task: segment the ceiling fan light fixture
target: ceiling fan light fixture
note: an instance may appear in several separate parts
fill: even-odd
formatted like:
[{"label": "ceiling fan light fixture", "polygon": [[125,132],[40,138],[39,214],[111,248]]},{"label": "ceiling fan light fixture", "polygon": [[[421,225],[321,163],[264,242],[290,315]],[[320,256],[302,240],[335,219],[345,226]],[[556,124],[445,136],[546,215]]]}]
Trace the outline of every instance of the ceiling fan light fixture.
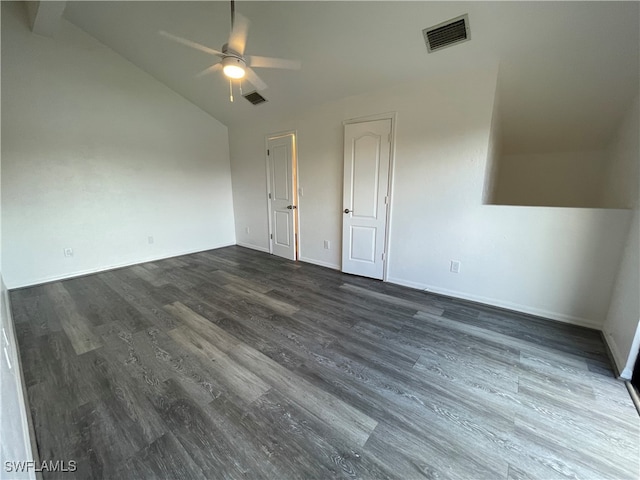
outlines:
[{"label": "ceiling fan light fixture", "polygon": [[[191,40],[174,35],[161,30],[159,34],[185,46],[203,52],[221,59],[195,76],[199,77],[208,74],[222,71],[225,77],[229,80],[230,96],[232,102],[233,80],[246,79],[256,90],[263,90],[268,87],[255,72],[254,68],[274,68],[296,70],[300,69],[300,61],[269,57],[255,56],[245,56],[245,49],[249,25],[249,21],[240,14],[235,15],[234,4],[235,0],[231,0],[231,31],[227,43],[223,44],[221,51],[216,50]],[[243,82],[237,82],[241,88]]]},{"label": "ceiling fan light fixture", "polygon": [[246,65],[243,59],[236,57],[227,56],[222,61],[223,68],[223,72],[228,78],[235,79],[242,79],[245,75],[245,71]]}]

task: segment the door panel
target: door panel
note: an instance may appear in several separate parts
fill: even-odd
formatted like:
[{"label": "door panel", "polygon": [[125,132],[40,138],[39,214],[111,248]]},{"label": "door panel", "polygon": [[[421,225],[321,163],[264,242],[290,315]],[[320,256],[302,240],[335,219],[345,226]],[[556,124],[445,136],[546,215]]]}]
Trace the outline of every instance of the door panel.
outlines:
[{"label": "door panel", "polygon": [[290,237],[291,232],[290,219],[290,214],[286,211],[276,211],[274,218],[274,241],[276,245],[289,248],[291,246]]},{"label": "door panel", "polygon": [[269,148],[270,156],[272,158],[273,168],[273,195],[275,200],[289,201],[291,196],[290,178],[291,172],[290,161],[291,163],[290,153],[287,145],[275,145],[271,148]]},{"label": "door panel", "polygon": [[377,218],[377,213],[378,177],[380,153],[380,137],[367,134],[364,136],[354,140],[352,188],[352,203],[355,216]]},{"label": "door panel", "polygon": [[345,125],[344,162],[343,229],[342,272],[382,279],[384,272],[384,262],[383,258],[387,216],[387,200],[389,185],[391,119]]},{"label": "door panel", "polygon": [[351,237],[350,260],[362,261],[371,263],[375,262],[374,252],[376,251],[376,228],[352,226],[351,229]]},{"label": "door panel", "polygon": [[268,139],[268,162],[270,177],[269,189],[270,197],[269,203],[271,224],[270,229],[271,236],[270,241],[272,254],[293,260],[296,260],[296,247],[295,238],[296,228],[294,175],[293,177],[294,146],[293,135],[286,135],[281,137],[272,138]]}]

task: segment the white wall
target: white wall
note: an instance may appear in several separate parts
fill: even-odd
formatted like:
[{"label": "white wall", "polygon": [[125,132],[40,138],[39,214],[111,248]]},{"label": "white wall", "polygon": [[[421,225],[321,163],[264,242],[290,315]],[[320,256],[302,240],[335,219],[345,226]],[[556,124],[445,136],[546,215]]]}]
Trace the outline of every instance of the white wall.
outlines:
[{"label": "white wall", "polygon": [[490,204],[494,203],[495,191],[495,186],[497,179],[499,163],[502,153],[502,129],[500,100],[499,77],[496,86],[494,102],[492,113],[489,140],[487,150],[487,156],[483,195],[482,200],[483,204]]},{"label": "white wall", "polygon": [[[222,246],[235,243],[227,128],[65,20],[54,40],[29,33],[24,5],[2,2],[2,174],[3,272],[7,286],[11,288],[107,268]],[[73,248],[74,257],[64,257],[63,249]],[[154,237],[154,244],[148,244],[148,236]]]},{"label": "white wall", "polygon": [[[597,208],[603,206],[601,196],[607,153],[604,149],[599,151],[539,153],[525,153],[504,155],[500,158],[492,203],[506,205],[577,207]],[[612,208],[625,208],[620,205],[611,205]]]},{"label": "white wall", "polygon": [[634,207],[633,217],[618,270],[610,305],[604,326],[605,335],[619,370],[624,378],[630,379],[640,343],[640,201],[638,196],[640,177],[638,173],[640,160],[639,118],[640,112],[637,97],[622,122],[612,145],[612,163],[609,177],[610,187],[607,196],[614,201],[631,202]]},{"label": "white wall", "polygon": [[[629,151],[630,143],[617,141],[621,135],[630,135],[639,128],[637,118],[621,123],[620,128],[625,128],[626,132],[617,131],[609,145],[600,150],[595,150],[576,152],[552,152],[540,153],[526,152],[492,155],[495,174],[489,178],[493,183],[487,183],[487,203],[502,205],[546,206],[627,209],[633,208],[638,189],[637,180],[640,173],[637,158]],[[637,110],[638,98],[637,96],[628,111]],[[498,132],[499,124],[491,129]]]},{"label": "white wall", "polygon": [[[300,114],[294,118],[250,122],[242,127],[230,129],[230,139],[237,237],[239,242],[265,249],[268,245],[267,233],[264,137],[269,133],[287,130],[298,130],[300,187],[305,191],[300,201],[302,260],[339,268],[342,210],[342,120],[393,111],[397,112],[395,159],[388,275],[389,281],[534,313],[561,320],[600,327],[606,315],[613,281],[629,220],[629,212],[617,210],[515,207],[482,205],[497,69],[491,68],[483,71],[467,72],[454,78],[429,78],[422,82],[349,98]],[[463,262],[460,274],[449,274],[449,262],[453,259]],[[325,251],[322,240],[330,240],[334,248]]]},{"label": "white wall", "polygon": [[618,270],[611,302],[604,326],[605,337],[608,343],[619,371],[624,378],[630,379],[640,344],[634,339],[640,335],[640,256],[640,235],[639,210],[635,208],[635,212],[621,261]]},{"label": "white wall", "polygon": [[633,208],[638,197],[640,172],[638,137],[640,129],[639,108],[640,97],[637,96],[631,104],[617,129],[607,153],[607,162],[602,190],[602,198],[601,202],[605,207],[622,208]]},{"label": "white wall", "polygon": [[[35,479],[35,472],[28,472],[17,474],[13,471],[10,476],[5,470],[5,462],[18,461],[29,461],[34,459],[31,448],[31,442],[29,431],[29,424],[24,396],[25,391],[19,363],[16,339],[11,314],[8,294],[1,271],[2,257],[2,251],[0,247],[0,326],[2,330],[0,334],[0,343],[2,347],[0,355],[0,478],[16,478]],[[2,214],[1,201],[1,178],[0,181],[0,220]],[[0,221],[0,245],[2,237],[2,222]],[[0,76],[0,91],[2,91],[2,80]],[[2,172],[0,155],[0,177]],[[3,45],[0,40],[0,50]]]}]

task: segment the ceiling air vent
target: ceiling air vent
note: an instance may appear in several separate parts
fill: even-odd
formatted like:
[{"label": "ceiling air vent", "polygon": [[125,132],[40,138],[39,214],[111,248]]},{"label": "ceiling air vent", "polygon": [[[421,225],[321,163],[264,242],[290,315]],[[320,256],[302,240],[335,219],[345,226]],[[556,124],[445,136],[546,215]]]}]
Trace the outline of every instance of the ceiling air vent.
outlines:
[{"label": "ceiling air vent", "polygon": [[242,96],[254,105],[257,105],[266,102],[267,100],[261,95],[256,91],[253,91]]},{"label": "ceiling air vent", "polygon": [[453,45],[470,40],[470,32],[469,28],[468,13],[437,25],[423,29],[423,33],[428,51],[430,53],[444,48]]}]

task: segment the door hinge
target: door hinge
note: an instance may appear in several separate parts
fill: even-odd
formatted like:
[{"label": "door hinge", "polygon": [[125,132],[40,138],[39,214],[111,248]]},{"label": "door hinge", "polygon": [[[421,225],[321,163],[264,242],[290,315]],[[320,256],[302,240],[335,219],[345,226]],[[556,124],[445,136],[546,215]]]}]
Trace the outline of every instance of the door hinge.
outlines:
[{"label": "door hinge", "polygon": [[390,197],[386,196],[385,195],[384,200],[385,205],[388,205],[389,203],[389,198]]},{"label": "door hinge", "polygon": [[268,157],[270,155],[270,151],[268,148],[267,153]]},{"label": "door hinge", "polygon": [[271,199],[272,199],[272,194],[270,193],[268,193],[268,198]]},{"label": "door hinge", "polygon": [[270,239],[273,239],[273,234],[270,234]]},{"label": "door hinge", "polygon": [[382,255],[382,261],[386,260],[385,259],[385,252],[383,252]]}]

